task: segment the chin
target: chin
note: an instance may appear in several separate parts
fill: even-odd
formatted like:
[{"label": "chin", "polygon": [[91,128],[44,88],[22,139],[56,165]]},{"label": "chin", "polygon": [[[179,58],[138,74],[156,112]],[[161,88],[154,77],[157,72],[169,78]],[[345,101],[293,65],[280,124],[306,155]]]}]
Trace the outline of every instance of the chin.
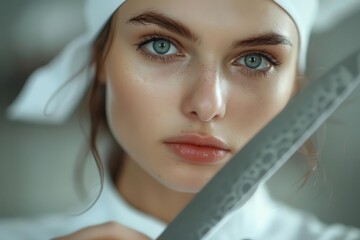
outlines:
[{"label": "chin", "polygon": [[210,179],[214,174],[210,174],[212,175],[201,173],[193,174],[178,172],[175,173],[167,172],[167,174],[162,175],[155,178],[163,185],[169,189],[170,189],[177,192],[184,193],[188,193],[195,194],[199,192],[209,181]]}]

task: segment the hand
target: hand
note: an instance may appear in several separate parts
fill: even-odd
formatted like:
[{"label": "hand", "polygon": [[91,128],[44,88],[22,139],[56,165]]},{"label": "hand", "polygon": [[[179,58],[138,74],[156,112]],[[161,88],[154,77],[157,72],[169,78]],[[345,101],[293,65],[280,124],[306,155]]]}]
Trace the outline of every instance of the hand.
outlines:
[{"label": "hand", "polygon": [[129,228],[119,224],[115,222],[109,222],[104,224],[88,227],[80,230],[76,232],[69,235],[53,239],[54,240],[151,240],[144,235]]}]

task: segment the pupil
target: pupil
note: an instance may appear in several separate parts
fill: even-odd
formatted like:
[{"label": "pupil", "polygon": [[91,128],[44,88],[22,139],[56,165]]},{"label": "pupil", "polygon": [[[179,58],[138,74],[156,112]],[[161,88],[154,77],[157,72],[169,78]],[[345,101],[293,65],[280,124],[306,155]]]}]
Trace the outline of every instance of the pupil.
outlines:
[{"label": "pupil", "polygon": [[251,68],[255,68],[253,69],[260,67],[262,63],[262,59],[261,56],[257,55],[250,55],[246,57],[246,61],[245,62],[247,67]]},{"label": "pupil", "polygon": [[156,40],[158,41],[154,41],[154,49],[157,54],[159,54],[163,55],[167,53],[170,49],[170,43],[168,41],[164,40]]}]

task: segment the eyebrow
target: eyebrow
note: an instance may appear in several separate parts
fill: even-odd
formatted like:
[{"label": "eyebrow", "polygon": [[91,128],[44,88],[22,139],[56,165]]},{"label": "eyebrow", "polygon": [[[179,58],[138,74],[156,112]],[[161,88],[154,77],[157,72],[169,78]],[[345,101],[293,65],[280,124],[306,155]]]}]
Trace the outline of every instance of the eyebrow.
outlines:
[{"label": "eyebrow", "polygon": [[[194,42],[198,42],[200,38],[187,27],[180,22],[169,17],[164,14],[153,11],[146,11],[128,20],[128,22],[136,25],[140,24],[145,25],[150,24],[154,24],[162,28],[179,35],[185,38]],[[232,48],[234,49],[242,47],[260,46],[271,45],[286,45],[293,46],[290,40],[285,36],[274,32],[264,34],[256,35],[242,40],[236,41],[232,44]]]},{"label": "eyebrow", "polygon": [[235,50],[235,48],[246,47],[256,46],[273,45],[286,45],[293,46],[292,42],[285,36],[274,32],[269,32],[271,33],[262,34],[253,36],[242,40],[236,41],[235,41],[232,46]]},{"label": "eyebrow", "polygon": [[199,40],[199,37],[195,34],[187,27],[181,23],[169,17],[164,14],[153,11],[147,11],[145,12],[140,14],[128,20],[129,23],[146,25],[149,24],[154,24],[169,31],[179,35],[189,40],[196,42]]}]

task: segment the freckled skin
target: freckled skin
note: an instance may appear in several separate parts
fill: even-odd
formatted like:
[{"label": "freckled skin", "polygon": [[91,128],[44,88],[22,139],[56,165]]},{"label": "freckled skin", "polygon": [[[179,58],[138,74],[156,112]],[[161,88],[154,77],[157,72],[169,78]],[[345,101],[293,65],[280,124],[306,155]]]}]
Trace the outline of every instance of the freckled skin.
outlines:
[{"label": "freckled skin", "polygon": [[[124,168],[117,184],[120,191],[126,200],[136,207],[165,221],[170,221],[177,213],[237,151],[286,105],[294,92],[295,83],[298,37],[295,25],[287,14],[270,0],[182,0],[128,0],[117,12],[116,28],[113,41],[105,63],[106,86],[107,90],[106,103],[108,121],[112,133],[117,141],[125,151]],[[167,138],[178,136],[183,133],[194,132],[211,135],[223,141],[231,151],[221,164],[197,165],[179,161],[178,157],[166,148],[164,142]],[[169,63],[154,62],[137,51],[135,45],[144,34],[151,34],[155,31],[165,32],[184,46],[185,57]],[[200,40],[195,43],[153,25],[137,25],[126,23],[130,18],[148,9],[155,10],[181,22],[199,36]],[[279,59],[281,65],[270,70],[268,75],[250,75],[240,68],[232,65],[230,60],[249,51],[265,51]],[[287,36],[292,41],[293,46],[273,46],[251,47],[235,50],[230,47],[234,41],[270,31],[277,32]]]}]

